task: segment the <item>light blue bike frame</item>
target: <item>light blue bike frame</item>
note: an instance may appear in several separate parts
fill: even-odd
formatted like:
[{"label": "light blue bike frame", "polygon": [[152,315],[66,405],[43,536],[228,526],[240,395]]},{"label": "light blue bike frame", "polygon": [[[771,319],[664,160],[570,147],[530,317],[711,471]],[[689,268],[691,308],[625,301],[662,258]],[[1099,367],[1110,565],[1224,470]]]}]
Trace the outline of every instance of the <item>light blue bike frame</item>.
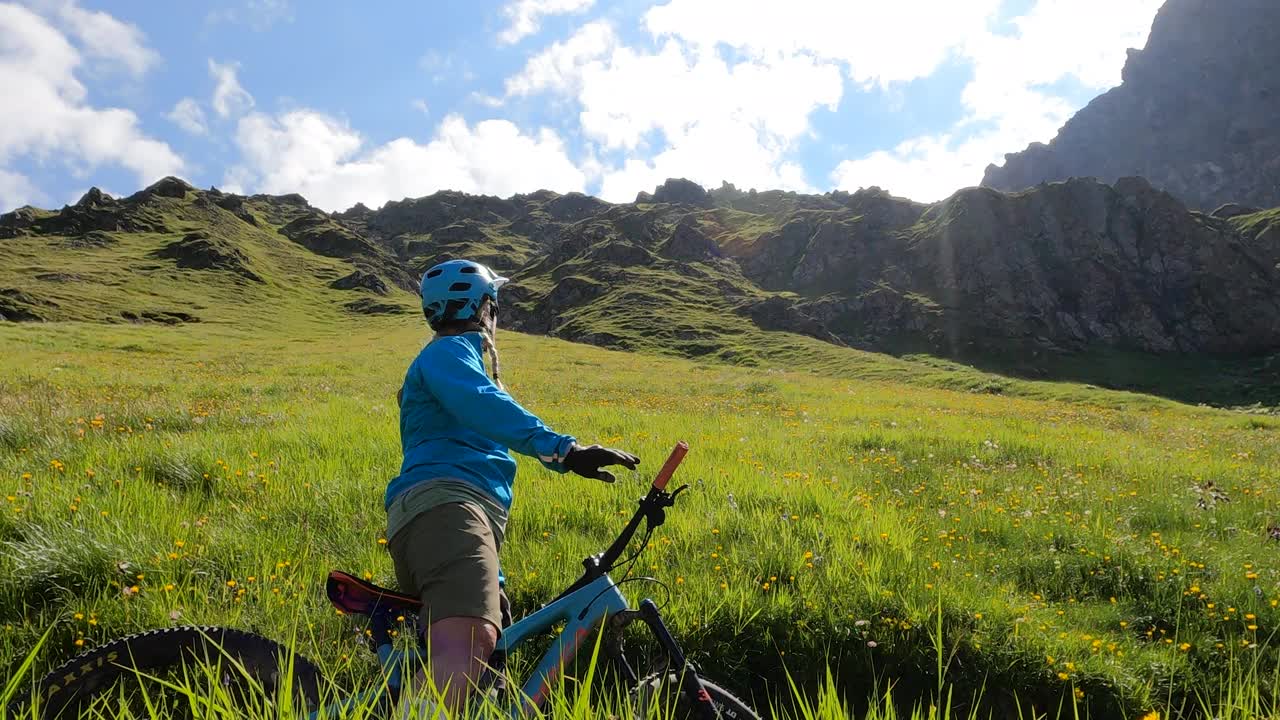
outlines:
[{"label": "light blue bike frame", "polygon": [[[514,718],[526,715],[530,710],[540,707],[559,678],[564,666],[574,658],[593,630],[614,613],[628,609],[628,603],[612,579],[606,574],[576,591],[547,605],[525,618],[504,629],[496,649],[509,655],[526,640],[563,622],[565,626],[511,704],[509,715]],[[348,709],[361,706],[368,707],[384,701],[389,694],[397,695],[404,679],[423,666],[422,650],[419,645],[410,650],[399,650],[389,643],[378,647],[376,651],[383,673],[383,686],[324,707],[308,716],[310,720],[341,717]]]}]

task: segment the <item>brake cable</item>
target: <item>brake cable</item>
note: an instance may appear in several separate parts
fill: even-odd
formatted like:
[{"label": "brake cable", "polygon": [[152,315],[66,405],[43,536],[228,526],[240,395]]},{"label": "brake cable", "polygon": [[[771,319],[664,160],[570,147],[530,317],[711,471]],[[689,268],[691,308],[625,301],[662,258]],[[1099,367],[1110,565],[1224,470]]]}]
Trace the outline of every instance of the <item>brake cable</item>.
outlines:
[{"label": "brake cable", "polygon": [[[615,588],[628,582],[646,580],[653,582],[663,587],[665,594],[664,602],[658,606],[659,611],[671,601],[671,591],[669,586],[664,582],[650,576],[641,576],[633,578],[627,578],[641,554],[648,548],[655,526],[650,519],[655,515],[660,518],[658,525],[665,524],[665,508],[674,506],[676,498],[683,492],[689,489],[689,485],[685,484],[673,491],[653,509],[652,514],[647,514],[645,519],[646,530],[645,535],[638,549],[625,559],[615,563],[609,568],[601,568],[605,572],[610,572],[614,569],[626,566],[626,570],[622,575],[623,579],[614,583]],[[586,605],[579,618],[585,617],[587,611],[608,589],[597,594]]]},{"label": "brake cable", "polygon": [[641,554],[648,548],[653,532],[652,528],[647,528],[646,533],[639,548],[630,556],[624,560],[616,564],[615,567],[619,567],[626,566],[626,572],[622,573],[622,577],[626,578],[627,574],[630,573]]}]

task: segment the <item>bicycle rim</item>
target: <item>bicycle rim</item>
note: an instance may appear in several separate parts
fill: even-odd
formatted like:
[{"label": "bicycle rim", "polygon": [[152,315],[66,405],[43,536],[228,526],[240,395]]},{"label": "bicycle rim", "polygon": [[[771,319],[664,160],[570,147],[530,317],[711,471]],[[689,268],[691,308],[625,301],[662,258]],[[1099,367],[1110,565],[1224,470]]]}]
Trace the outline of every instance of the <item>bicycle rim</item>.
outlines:
[{"label": "bicycle rim", "polygon": [[[640,680],[635,691],[635,720],[700,720],[697,711],[680,690],[680,683],[676,673],[654,673]],[[761,716],[746,703],[716,683],[699,674],[699,678],[710,696],[719,718],[723,720],[761,720]]]}]

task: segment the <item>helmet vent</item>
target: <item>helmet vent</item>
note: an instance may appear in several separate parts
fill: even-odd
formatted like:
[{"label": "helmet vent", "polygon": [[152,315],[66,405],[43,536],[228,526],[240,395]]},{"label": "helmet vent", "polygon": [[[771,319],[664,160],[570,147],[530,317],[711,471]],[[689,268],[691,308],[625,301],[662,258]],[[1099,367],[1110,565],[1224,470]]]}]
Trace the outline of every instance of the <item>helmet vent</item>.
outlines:
[{"label": "helmet vent", "polygon": [[460,269],[460,273],[471,274],[477,273],[478,269],[474,266],[465,266]]},{"label": "helmet vent", "polygon": [[427,272],[426,277],[429,278],[433,278],[439,276],[444,271],[440,268],[435,268]]},{"label": "helmet vent", "polygon": [[467,282],[457,282],[452,284],[449,288],[449,292],[462,292],[471,289],[471,283]]}]

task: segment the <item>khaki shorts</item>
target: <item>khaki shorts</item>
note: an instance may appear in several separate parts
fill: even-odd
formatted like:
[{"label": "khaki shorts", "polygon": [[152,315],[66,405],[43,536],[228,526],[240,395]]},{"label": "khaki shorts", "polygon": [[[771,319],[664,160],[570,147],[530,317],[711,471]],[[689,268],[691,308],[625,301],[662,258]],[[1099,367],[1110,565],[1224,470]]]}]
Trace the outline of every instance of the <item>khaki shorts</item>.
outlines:
[{"label": "khaki shorts", "polygon": [[499,585],[498,551],[492,528],[484,512],[477,504],[468,502],[452,502],[432,507],[418,514],[393,536],[388,544],[400,591],[420,597],[423,603],[422,619],[424,630],[431,622],[450,617],[473,617],[487,620],[499,629],[504,627],[504,600]]}]

